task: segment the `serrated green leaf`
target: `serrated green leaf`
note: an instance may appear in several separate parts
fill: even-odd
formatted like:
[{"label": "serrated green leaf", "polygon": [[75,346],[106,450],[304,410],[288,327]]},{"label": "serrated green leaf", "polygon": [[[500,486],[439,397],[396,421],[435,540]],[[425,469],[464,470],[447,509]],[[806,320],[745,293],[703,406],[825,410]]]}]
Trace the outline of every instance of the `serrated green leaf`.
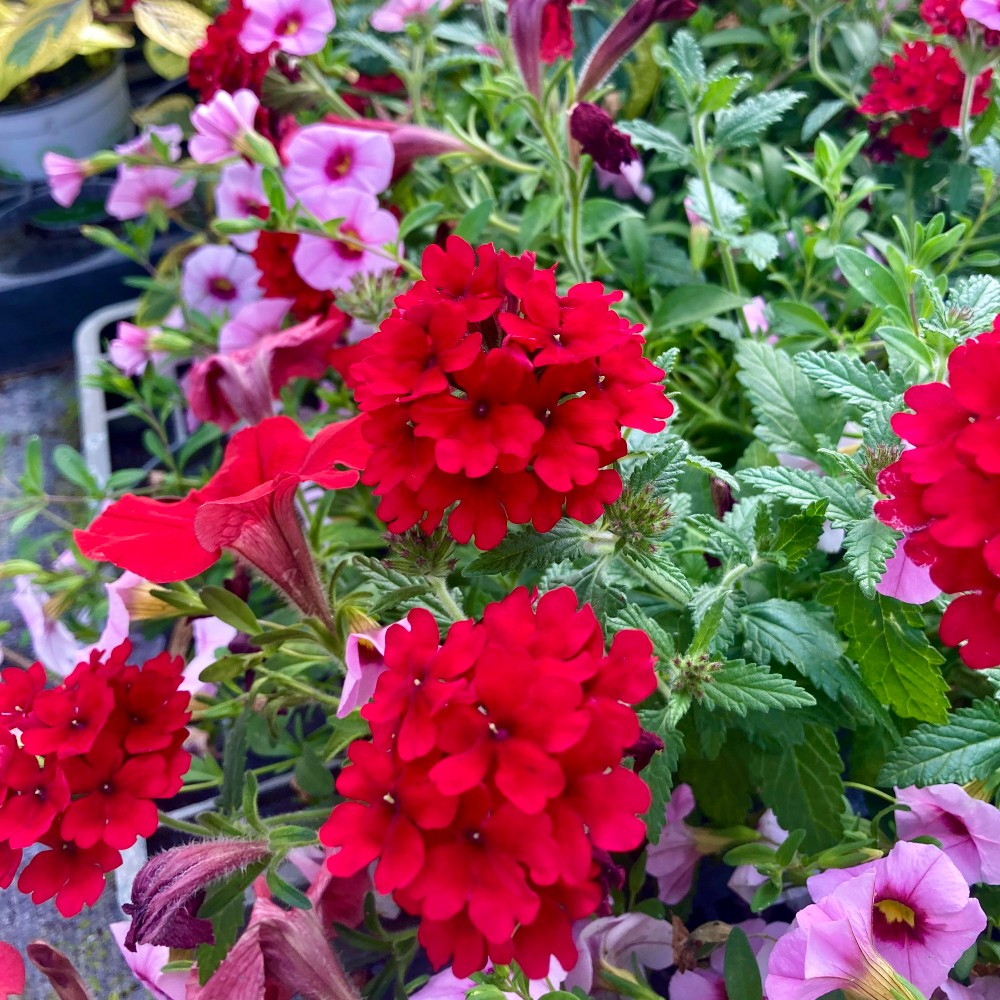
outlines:
[{"label": "serrated green leaf", "polygon": [[640,119],[618,123],[616,127],[627,134],[638,147],[664,154],[670,162],[678,166],[685,166],[690,160],[690,151],[688,146],[670,132],[656,127]]},{"label": "serrated green leaf", "polygon": [[899,533],[890,528],[873,516],[858,522],[847,529],[844,540],[845,558],[863,594],[868,598],[875,598],[875,587],[885,574],[886,560],[895,553]]},{"label": "serrated green leaf", "polygon": [[768,264],[779,255],[780,247],[777,238],[767,232],[757,232],[746,234],[739,234],[730,238],[729,242],[731,247],[742,252],[753,266],[758,270],[764,270]]},{"label": "serrated green leaf", "polygon": [[701,702],[708,708],[733,712],[744,717],[749,710],[764,712],[815,705],[815,698],[791,680],[779,674],[772,674],[766,666],[735,659],[726,663],[711,676],[711,681],[703,688]]},{"label": "serrated green leaf", "polygon": [[558,562],[575,560],[583,554],[584,535],[578,522],[563,518],[549,532],[539,533],[530,528],[510,532],[499,545],[478,555],[465,569],[466,573],[476,575],[498,575],[520,571],[528,567],[543,568]]},{"label": "serrated green leaf", "polygon": [[768,127],[781,119],[783,115],[804,97],[803,93],[790,90],[775,90],[770,92],[756,95],[743,101],[734,108],[723,110],[716,115],[716,125],[714,137],[716,144],[724,148],[747,146],[754,144],[761,138]]},{"label": "serrated green leaf", "polygon": [[684,30],[676,31],[669,50],[670,66],[687,92],[692,93],[706,82],[706,72],[704,60],[700,47],[691,32]]},{"label": "serrated green leaf", "polygon": [[852,404],[866,408],[878,403],[897,402],[906,387],[898,377],[894,378],[871,363],[839,352],[803,352],[795,355],[794,361],[810,379],[831,393]]},{"label": "serrated green leaf", "polygon": [[773,598],[762,602],[748,605],[742,609],[741,622],[744,631],[746,652],[751,658],[763,663],[792,665],[807,677],[822,664],[829,665],[838,662],[842,655],[842,643],[832,630],[829,611],[819,605],[807,602],[800,603]]},{"label": "serrated green leaf", "polygon": [[790,571],[796,570],[803,560],[814,551],[825,521],[828,501],[824,499],[810,504],[797,513],[779,516],[777,530],[774,536],[768,540],[764,552],[765,557],[771,558]]},{"label": "serrated green leaf", "polygon": [[634,490],[639,490],[651,484],[657,493],[667,493],[675,487],[684,470],[688,450],[685,441],[676,437],[667,437],[660,449],[635,466],[628,478],[629,487]]},{"label": "serrated green leaf", "polygon": [[827,515],[833,527],[846,527],[870,515],[870,505],[858,496],[857,487],[852,483],[846,483],[831,477],[821,477],[815,473],[801,469],[773,466],[742,470],[737,476],[741,482],[776,498],[801,507],[807,507],[819,501],[828,502]]},{"label": "serrated green leaf", "polygon": [[692,589],[683,572],[671,559],[668,553],[661,550],[652,553],[642,552],[625,548],[619,555],[620,561],[630,569],[642,582],[651,593],[682,606],[686,605],[692,594]]}]

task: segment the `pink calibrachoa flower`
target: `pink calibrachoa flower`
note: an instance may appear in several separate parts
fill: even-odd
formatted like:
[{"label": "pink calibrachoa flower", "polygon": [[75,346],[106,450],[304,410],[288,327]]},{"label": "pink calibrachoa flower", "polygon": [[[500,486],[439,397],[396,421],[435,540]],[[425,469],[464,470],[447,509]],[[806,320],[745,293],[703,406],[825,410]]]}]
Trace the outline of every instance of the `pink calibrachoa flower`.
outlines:
[{"label": "pink calibrachoa flower", "polygon": [[173,208],[189,200],[195,191],[196,181],[193,177],[186,177],[181,171],[165,166],[121,166],[104,208],[112,217],[122,220],[137,218],[150,213],[157,206],[166,209]]},{"label": "pink calibrachoa flower", "polygon": [[115,152],[124,156],[154,157],[158,155],[152,141],[154,136],[167,147],[167,157],[169,161],[175,161],[180,158],[183,133],[181,126],[176,124],[146,126],[138,136],[114,147]]},{"label": "pink calibrachoa flower", "polygon": [[977,21],[985,27],[992,30],[1000,30],[1000,4],[995,0],[963,0],[961,7],[961,12],[966,18]]},{"label": "pink calibrachoa flower", "polygon": [[337,713],[337,718],[344,718],[370,701],[373,696],[378,677],[387,669],[383,659],[385,651],[386,634],[396,623],[409,631],[410,624],[407,618],[372,632],[352,633],[347,636],[344,656],[346,672]]},{"label": "pink calibrachoa flower", "polygon": [[372,27],[381,32],[388,33],[397,33],[405,30],[406,22],[419,17],[431,10],[438,5],[438,0],[389,0],[372,13],[370,21]]},{"label": "pink calibrachoa flower", "polygon": [[701,857],[715,850],[714,845],[706,850],[696,841],[696,830],[683,821],[695,809],[695,800],[690,784],[681,784],[674,789],[666,809],[666,822],[657,843],[648,848],[646,868],[647,873],[657,878],[659,888],[658,897],[668,905],[679,903],[690,891],[696,867]]},{"label": "pink calibrachoa flower", "polygon": [[[219,220],[241,220],[252,218],[266,219],[271,212],[262,180],[263,169],[261,165],[240,160],[227,164],[222,168],[215,193],[216,215]],[[255,232],[230,235],[228,238],[232,244],[247,252],[251,252],[257,245],[259,234]]]},{"label": "pink calibrachoa flower", "polygon": [[70,207],[79,195],[83,183],[93,172],[89,167],[88,161],[75,159],[53,152],[48,152],[43,155],[43,168],[47,178],[52,199],[58,204],[64,207]]},{"label": "pink calibrachoa flower", "polygon": [[257,283],[260,273],[252,258],[229,246],[209,245],[198,248],[184,260],[181,283],[181,296],[189,307],[209,315],[229,314],[234,315],[244,306],[260,299],[264,293]]},{"label": "pink calibrachoa flower", "polygon": [[307,284],[319,290],[348,290],[355,275],[367,275],[395,269],[396,263],[381,249],[398,241],[399,223],[390,212],[380,208],[374,195],[358,190],[341,190],[330,196],[331,218],[342,219],[339,229],[340,238],[302,234],[293,253],[293,261],[296,271]]},{"label": "pink calibrachoa flower", "polygon": [[320,52],[336,23],[335,13],[330,0],[246,0],[247,16],[240,30],[239,43],[247,52],[256,53],[265,52],[275,45],[282,51],[292,56],[305,56]]},{"label": "pink calibrachoa flower", "polygon": [[186,690],[194,697],[204,694],[211,695],[217,690],[213,683],[200,681],[201,672],[216,661],[218,649],[228,647],[238,634],[237,629],[214,617],[196,618],[192,623],[194,650],[195,654],[185,667],[181,690]]},{"label": "pink calibrachoa flower", "polygon": [[157,1000],[185,1000],[188,972],[164,972],[163,968],[170,960],[170,948],[162,946],[139,945],[134,952],[126,948],[124,943],[129,925],[128,920],[110,923],[109,929],[124,958],[125,963],[141,985]]},{"label": "pink calibrachoa flower", "polygon": [[897,834],[901,839],[912,840],[921,837],[932,837],[939,841],[943,850],[968,883],[1000,884],[1000,809],[988,802],[973,798],[960,785],[942,784],[923,788],[911,787],[896,790],[896,799],[910,810],[896,811]]},{"label": "pink calibrachoa flower", "polygon": [[232,353],[238,350],[251,347],[267,335],[279,332],[294,300],[286,298],[265,298],[245,306],[221,327],[219,335],[218,346],[220,353]]},{"label": "pink calibrachoa flower", "polygon": [[342,197],[346,189],[378,194],[385,190],[391,179],[394,160],[393,146],[389,138],[382,133],[327,124],[315,124],[301,129],[284,145],[283,153],[288,165],[283,175],[290,193],[321,221],[342,217],[343,208]]},{"label": "pink calibrachoa flower", "polygon": [[666,970],[673,962],[673,936],[671,923],[639,912],[631,912],[618,916],[601,917],[594,920],[577,922],[574,926],[574,935],[579,951],[578,962],[567,975],[563,987],[568,992],[577,987],[590,994],[599,983],[602,966],[609,966],[631,973],[635,965],[654,970]]},{"label": "pink calibrachoa flower", "polygon": [[240,89],[231,94],[222,90],[218,91],[209,102],[196,107],[190,117],[196,133],[189,141],[189,150],[193,159],[201,163],[213,163],[222,161],[247,152],[247,139],[255,133],[254,122],[260,103],[259,99],[250,89]]},{"label": "pink calibrachoa flower", "polygon": [[754,296],[743,308],[743,313],[750,333],[767,333],[770,326],[766,310],[766,300],[761,296]]},{"label": "pink calibrachoa flower", "polygon": [[987,976],[973,980],[968,987],[950,979],[943,983],[940,988],[936,991],[932,1000],[994,1000],[1000,996],[1000,976]]},{"label": "pink calibrachoa flower", "polygon": [[905,603],[920,605],[932,600],[941,594],[941,590],[933,582],[930,577],[930,566],[921,566],[908,557],[905,550],[906,536],[899,538],[894,554],[887,560],[885,571],[875,590],[885,596],[892,597]]},{"label": "pink calibrachoa flower", "polygon": [[944,852],[930,844],[898,842],[885,858],[847,870],[831,869],[809,879],[807,884],[812,897],[822,906],[828,897],[841,893],[840,898],[849,898],[841,892],[871,877],[872,884],[867,920],[875,947],[893,969],[927,996],[945,980],[950,969],[986,926],[986,917],[978,901],[970,898],[967,881]]},{"label": "pink calibrachoa flower", "polygon": [[637,198],[648,205],[653,200],[653,191],[651,187],[643,182],[644,174],[644,167],[641,159],[637,158],[623,164],[617,172],[606,170],[596,163],[594,167],[599,189],[604,190],[610,188],[616,197],[623,200]]},{"label": "pink calibrachoa flower", "polygon": [[[758,888],[769,880],[753,865],[740,865],[735,868],[727,884],[728,888],[738,895],[749,904],[753,899]],[[758,843],[775,848],[780,847],[788,837],[788,832],[781,827],[772,809],[766,809],[758,821],[756,829],[761,838]]]},{"label": "pink calibrachoa flower", "polygon": [[49,615],[46,611],[48,596],[31,582],[30,577],[20,576],[15,578],[15,592],[12,601],[20,613],[31,638],[34,655],[49,671],[64,676],[70,673],[79,661],[80,645],[65,624]]},{"label": "pink calibrachoa flower", "polygon": [[158,331],[157,328],[145,328],[126,321],[120,321],[117,326],[116,335],[108,344],[108,353],[110,361],[125,374],[131,376],[141,375],[150,363],[155,365],[167,357],[166,353],[156,351],[151,348],[151,340]]}]

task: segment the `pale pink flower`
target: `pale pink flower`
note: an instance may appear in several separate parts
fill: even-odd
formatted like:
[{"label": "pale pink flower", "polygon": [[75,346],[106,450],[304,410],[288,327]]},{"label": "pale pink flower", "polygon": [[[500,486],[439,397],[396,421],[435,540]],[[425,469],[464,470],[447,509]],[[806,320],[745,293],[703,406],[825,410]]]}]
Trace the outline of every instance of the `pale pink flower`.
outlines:
[{"label": "pale pink flower", "polygon": [[41,589],[35,586],[27,576],[17,576],[15,580],[15,592],[11,600],[20,613],[30,636],[35,657],[48,671],[63,676],[69,674],[80,661],[81,645],[63,622],[48,616],[45,607],[49,598]]},{"label": "pale pink flower", "polygon": [[[216,215],[219,220],[241,220],[251,218],[266,219],[271,212],[262,181],[263,167],[258,164],[240,160],[227,164],[222,168],[215,192]],[[228,235],[229,241],[242,250],[249,252],[255,249],[260,235],[256,232]]]},{"label": "pale pink flower", "polygon": [[967,987],[951,979],[945,981],[934,995],[933,1000],[996,1000],[1000,995],[1000,977],[994,976],[987,976],[973,980]]},{"label": "pale pink flower", "polygon": [[235,314],[244,306],[261,298],[263,293],[257,283],[260,273],[251,257],[240,253],[232,246],[208,245],[199,248],[185,258],[182,271],[181,296],[188,306],[207,315]]},{"label": "pale pink flower", "polygon": [[216,688],[213,683],[200,681],[201,672],[216,661],[218,650],[227,648],[237,635],[237,629],[214,617],[196,618],[192,623],[194,650],[195,654],[185,667],[181,688],[189,692],[193,697],[214,694]]},{"label": "pale pink flower", "polygon": [[284,148],[288,165],[283,176],[290,192],[309,211],[323,222],[340,216],[343,192],[348,189],[379,194],[389,185],[393,169],[394,155],[391,139],[380,132],[349,128],[327,124],[309,125],[297,132]]},{"label": "pale pink flower", "polygon": [[157,204],[164,209],[173,208],[189,200],[194,192],[197,181],[192,177],[186,177],[181,171],[165,166],[120,166],[117,177],[105,205],[106,210],[112,217],[122,220],[137,218],[148,214]]},{"label": "pale pink flower", "polygon": [[108,344],[108,353],[110,361],[125,374],[131,376],[141,375],[150,363],[154,365],[161,363],[168,355],[164,352],[151,349],[151,341],[159,328],[144,328],[126,321],[120,321],[117,326],[116,335]]},{"label": "pale pink flower", "polygon": [[743,313],[750,333],[766,333],[769,329],[769,322],[766,310],[766,300],[761,296],[756,296],[743,306]]},{"label": "pale pink flower", "polygon": [[943,784],[922,788],[910,787],[896,790],[896,799],[911,810],[897,810],[896,815],[897,834],[901,839],[913,840],[919,837],[932,837],[939,841],[944,851],[967,882],[1000,885],[1000,809],[988,802],[973,798],[958,784]]},{"label": "pale pink flower", "polygon": [[219,334],[218,347],[220,353],[230,353],[253,346],[265,336],[279,332],[294,300],[285,298],[265,298],[243,307],[234,317],[223,324]]},{"label": "pale pink flower", "polygon": [[887,560],[885,572],[875,588],[878,593],[911,604],[924,604],[940,595],[941,591],[930,579],[930,567],[917,564],[905,553],[906,537],[898,539],[894,555]]},{"label": "pale pink flower", "polygon": [[961,6],[961,12],[966,18],[977,21],[985,27],[992,30],[1000,30],[1000,2],[996,0],[964,0]]},{"label": "pale pink flower", "polygon": [[109,924],[109,929],[127,965],[140,984],[157,1000],[185,1000],[188,973],[178,971],[165,973],[162,968],[171,960],[169,947],[145,944],[139,945],[134,952],[127,949],[124,944],[130,921],[120,921]]},{"label": "pale pink flower", "polygon": [[473,46],[474,50],[479,54],[490,59],[499,59],[501,53],[495,47],[487,43],[479,42]]},{"label": "pale pink flower", "polygon": [[437,6],[438,0],[388,0],[371,15],[370,24],[378,31],[386,33],[396,33],[404,31],[407,21],[420,17]]},{"label": "pale pink flower", "polygon": [[358,190],[341,190],[330,198],[331,218],[343,219],[339,226],[339,238],[302,234],[293,253],[293,262],[297,272],[308,285],[319,290],[344,290],[350,288],[354,276],[374,274],[395,269],[397,263],[379,250],[398,241],[399,223],[392,214],[380,208],[374,195]]},{"label": "pale pink flower", "polygon": [[648,874],[657,878],[659,888],[658,897],[669,905],[679,903],[690,891],[696,867],[703,853],[696,842],[694,828],[688,826],[683,820],[695,809],[694,795],[690,785],[685,783],[674,788],[666,808],[666,821],[658,841],[648,847],[646,869]]},{"label": "pale pink flower", "polygon": [[210,101],[195,108],[191,115],[191,121],[197,133],[189,141],[189,151],[193,159],[201,163],[214,163],[239,155],[244,151],[246,137],[254,133],[254,121],[260,105],[258,97],[249,89],[240,89],[231,94],[220,89]]},{"label": "pale pink flower", "polygon": [[74,159],[54,152],[46,152],[43,156],[42,161],[52,199],[61,206],[68,207],[74,203],[79,194],[84,182],[90,174],[87,161]]},{"label": "pale pink flower", "polygon": [[595,163],[594,167],[599,189],[604,190],[610,188],[613,194],[619,199],[626,200],[637,198],[648,205],[653,200],[653,191],[651,187],[643,182],[644,174],[644,167],[641,158],[636,158],[631,161],[622,165],[619,171],[608,171]]},{"label": "pale pink flower", "polygon": [[[735,868],[727,884],[728,888],[738,895],[749,904],[753,899],[758,888],[769,880],[766,875],[761,874],[755,865],[740,865]],[[758,843],[770,847],[777,848],[787,839],[788,833],[779,824],[772,809],[766,809],[758,821],[756,829],[761,838]]]},{"label": "pale pink flower", "polygon": [[403,620],[372,632],[350,634],[346,640],[345,653],[346,674],[337,711],[337,718],[344,718],[367,703],[372,698],[378,678],[386,668],[383,658],[385,650],[387,631],[396,624],[409,631],[409,621]]},{"label": "pale pink flower", "polygon": [[152,141],[153,135],[167,147],[167,157],[169,161],[176,161],[180,156],[183,137],[183,131],[180,125],[176,124],[159,125],[148,126],[136,137],[114,147],[115,152],[125,156],[154,157],[158,155]]},{"label": "pale pink flower", "polygon": [[321,51],[336,22],[334,10],[330,0],[246,0],[248,14],[239,32],[239,44],[250,53],[264,52],[274,43],[282,51],[295,56],[311,55]]},{"label": "pale pink flower", "polygon": [[967,881],[944,852],[930,844],[898,842],[885,858],[846,870],[831,869],[807,880],[810,894],[819,902],[864,878],[873,877],[874,890],[868,918],[872,939],[880,955],[902,976],[927,996],[945,980],[950,969],[986,926],[986,918],[978,901],[970,898]]},{"label": "pale pink flower", "polygon": [[703,225],[704,221],[694,210],[694,203],[692,197],[686,197],[683,201],[683,206],[687,220],[690,226]]},{"label": "pale pink flower", "polygon": [[620,915],[580,921],[574,925],[574,936],[579,952],[577,964],[567,974],[563,988],[568,992],[578,987],[585,993],[592,993],[603,964],[631,972],[635,965],[648,969],[659,970],[668,968],[673,962],[673,944],[672,927],[669,922],[636,911]]}]

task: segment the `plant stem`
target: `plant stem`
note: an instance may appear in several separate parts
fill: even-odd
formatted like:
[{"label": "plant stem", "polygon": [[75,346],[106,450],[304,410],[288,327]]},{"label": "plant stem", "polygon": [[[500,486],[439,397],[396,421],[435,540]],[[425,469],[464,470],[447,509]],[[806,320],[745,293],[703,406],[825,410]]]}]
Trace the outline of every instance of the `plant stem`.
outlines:
[{"label": "plant stem", "polygon": [[984,194],[983,201],[978,213],[971,225],[963,236],[961,241],[949,258],[943,269],[942,274],[948,274],[958,266],[981,228],[989,216],[989,211],[995,199],[1000,179],[999,176]]},{"label": "plant stem", "polygon": [[853,108],[857,107],[857,102],[851,93],[842,87],[828,75],[822,64],[821,55],[823,45],[822,38],[823,17],[816,17],[812,23],[809,41],[809,62],[812,72],[816,79]]},{"label": "plant stem", "polygon": [[467,617],[463,610],[458,605],[448,590],[445,579],[439,576],[432,576],[430,579],[432,589],[444,607],[452,617],[453,621],[459,621],[463,620]]},{"label": "plant stem", "polygon": [[209,831],[198,825],[174,818],[161,810],[159,813],[159,823],[160,825],[179,832],[187,833],[204,838],[210,836]]},{"label": "plant stem", "polygon": [[311,685],[280,673],[259,667],[256,672],[260,678],[272,680],[286,687],[306,695],[322,704],[335,709],[339,707],[339,698],[325,693]]},{"label": "plant stem", "polygon": [[894,805],[898,805],[898,800],[884,792],[870,786],[861,783],[850,781],[843,781],[844,786],[856,789],[881,798]]},{"label": "plant stem", "polygon": [[971,145],[970,128],[971,109],[974,97],[976,78],[972,72],[965,74],[960,110],[960,116],[958,129],[961,146],[960,164],[968,162]]}]

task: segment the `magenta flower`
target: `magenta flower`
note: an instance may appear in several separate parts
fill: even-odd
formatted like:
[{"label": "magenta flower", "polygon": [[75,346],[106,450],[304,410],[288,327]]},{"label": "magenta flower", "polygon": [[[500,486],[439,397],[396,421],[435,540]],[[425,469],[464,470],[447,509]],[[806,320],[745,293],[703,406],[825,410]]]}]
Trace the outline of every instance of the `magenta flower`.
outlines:
[{"label": "magenta flower", "polygon": [[970,898],[967,881],[944,852],[929,844],[899,842],[885,858],[847,870],[831,869],[809,879],[808,888],[814,899],[823,904],[827,895],[848,887],[870,873],[874,876],[872,903],[867,917],[875,947],[890,965],[924,994],[928,995],[945,980],[950,969],[986,926],[986,918],[978,901]]},{"label": "magenta flower", "polygon": [[972,797],[958,784],[946,784],[919,788],[896,789],[896,797],[904,805],[910,807],[910,811],[899,810],[896,814],[897,833],[901,839],[912,840],[921,837],[933,837],[941,843],[943,850],[968,883],[1000,884],[1000,810],[990,803]]},{"label": "magenta flower", "polygon": [[370,23],[376,30],[385,33],[396,33],[404,31],[407,21],[421,16],[437,6],[439,0],[388,0],[371,15]]},{"label": "magenta flower", "polygon": [[79,194],[83,184],[91,172],[87,161],[74,159],[54,152],[46,152],[42,158],[43,167],[49,186],[51,196],[56,203],[67,208],[74,203]]},{"label": "magenta flower", "polygon": [[632,912],[619,916],[601,917],[594,920],[580,921],[574,926],[574,936],[579,952],[578,962],[566,976],[564,990],[571,991],[578,987],[586,993],[592,993],[604,964],[630,973],[636,965],[647,969],[660,970],[668,968],[673,962],[673,937],[671,923],[637,912]]},{"label": "magenta flower", "polygon": [[207,315],[235,314],[244,306],[261,298],[263,293],[257,283],[260,273],[252,259],[229,246],[210,245],[199,248],[184,259],[181,282],[181,296],[188,306]]},{"label": "magenta flower", "polygon": [[337,718],[344,718],[370,701],[373,695],[378,678],[385,670],[384,656],[387,631],[396,624],[409,631],[410,625],[407,619],[399,621],[372,632],[349,634],[346,641],[345,654],[346,673],[337,713]]},{"label": "magenta flower", "polygon": [[703,854],[695,840],[695,831],[683,821],[695,809],[695,800],[691,786],[685,783],[674,788],[666,808],[666,822],[657,843],[648,848],[646,868],[648,874],[657,878],[659,888],[658,897],[668,905],[679,903],[690,891],[696,867]]},{"label": "magenta flower", "polygon": [[167,157],[169,161],[175,161],[180,158],[183,133],[181,126],[176,124],[159,125],[148,126],[136,137],[114,147],[115,152],[124,156],[155,157],[158,155],[152,141],[153,135],[167,146]]},{"label": "magenta flower", "polygon": [[265,298],[245,306],[231,319],[224,324],[220,330],[218,343],[219,353],[230,353],[253,346],[265,336],[279,332],[294,300],[285,298]]},{"label": "magenta flower", "polygon": [[193,177],[186,177],[181,171],[165,166],[121,166],[114,184],[106,202],[106,210],[112,217],[122,220],[137,218],[148,214],[157,206],[166,209],[173,208],[189,200],[195,191],[196,181]]},{"label": "magenta flower", "polygon": [[139,945],[134,952],[127,949],[124,943],[129,925],[128,921],[120,921],[109,924],[109,929],[127,965],[140,984],[157,1000],[186,1000],[186,986],[189,975],[183,971],[164,973],[163,968],[170,960],[170,949],[162,946],[146,945]]},{"label": "magenta flower", "polygon": [[197,134],[189,140],[189,150],[193,159],[201,163],[214,163],[248,152],[247,139],[255,135],[254,122],[260,103],[258,97],[249,89],[240,89],[231,94],[222,90],[218,91],[210,101],[195,108],[191,115],[191,120]]},{"label": "magenta flower", "polygon": [[311,55],[321,51],[336,22],[334,10],[330,0],[247,0],[246,6],[249,13],[239,33],[239,43],[246,51],[254,53],[264,52],[274,45],[287,54],[295,56]]},{"label": "magenta flower", "polygon": [[940,595],[941,591],[930,579],[930,567],[917,564],[905,552],[906,537],[901,537],[898,542],[893,556],[887,560],[885,572],[875,589],[879,593],[910,604],[924,604]]},{"label": "magenta flower", "polygon": [[963,0],[961,7],[961,12],[966,18],[977,21],[985,27],[992,30],[1000,30],[1000,4],[995,0]]},{"label": "magenta flower", "polygon": [[380,208],[374,195],[359,190],[342,190],[329,197],[331,218],[343,219],[339,226],[339,236],[331,238],[303,233],[293,253],[293,264],[300,277],[313,288],[320,290],[349,290],[354,276],[372,274],[395,269],[396,263],[380,249],[398,242],[399,224],[392,214]]},{"label": "magenta flower", "polygon": [[117,326],[116,335],[108,344],[108,352],[110,361],[125,374],[131,376],[141,375],[150,363],[156,364],[165,358],[165,353],[151,350],[151,340],[156,332],[156,328],[144,328],[122,320]]},{"label": "magenta flower", "polygon": [[[738,895],[749,904],[753,899],[758,888],[769,880],[753,865],[740,865],[735,868],[727,884],[728,888]],[[781,827],[771,809],[767,809],[761,816],[757,824],[756,829],[761,838],[758,843],[775,848],[779,847],[788,838],[788,832]]]},{"label": "magenta flower", "polygon": [[385,134],[325,124],[304,127],[288,142],[284,152],[288,163],[284,176],[289,190],[307,210],[323,221],[339,217],[343,207],[341,197],[346,188],[378,194],[388,186],[392,173],[394,158],[392,142]]},{"label": "magenta flower", "polygon": [[793,928],[778,941],[770,956],[764,988],[768,1000],[815,1000],[841,988],[859,1000],[921,1000],[878,953],[873,939],[872,916],[875,893],[875,872],[870,870],[837,887],[833,892],[798,913]]},{"label": "magenta flower", "polygon": [[[262,179],[263,169],[260,165],[241,160],[226,164],[222,169],[215,192],[216,214],[219,220],[241,220],[252,218],[266,219],[270,213],[270,207],[265,193]],[[254,250],[260,237],[257,232],[243,233],[228,236],[232,244],[247,252]]]}]

